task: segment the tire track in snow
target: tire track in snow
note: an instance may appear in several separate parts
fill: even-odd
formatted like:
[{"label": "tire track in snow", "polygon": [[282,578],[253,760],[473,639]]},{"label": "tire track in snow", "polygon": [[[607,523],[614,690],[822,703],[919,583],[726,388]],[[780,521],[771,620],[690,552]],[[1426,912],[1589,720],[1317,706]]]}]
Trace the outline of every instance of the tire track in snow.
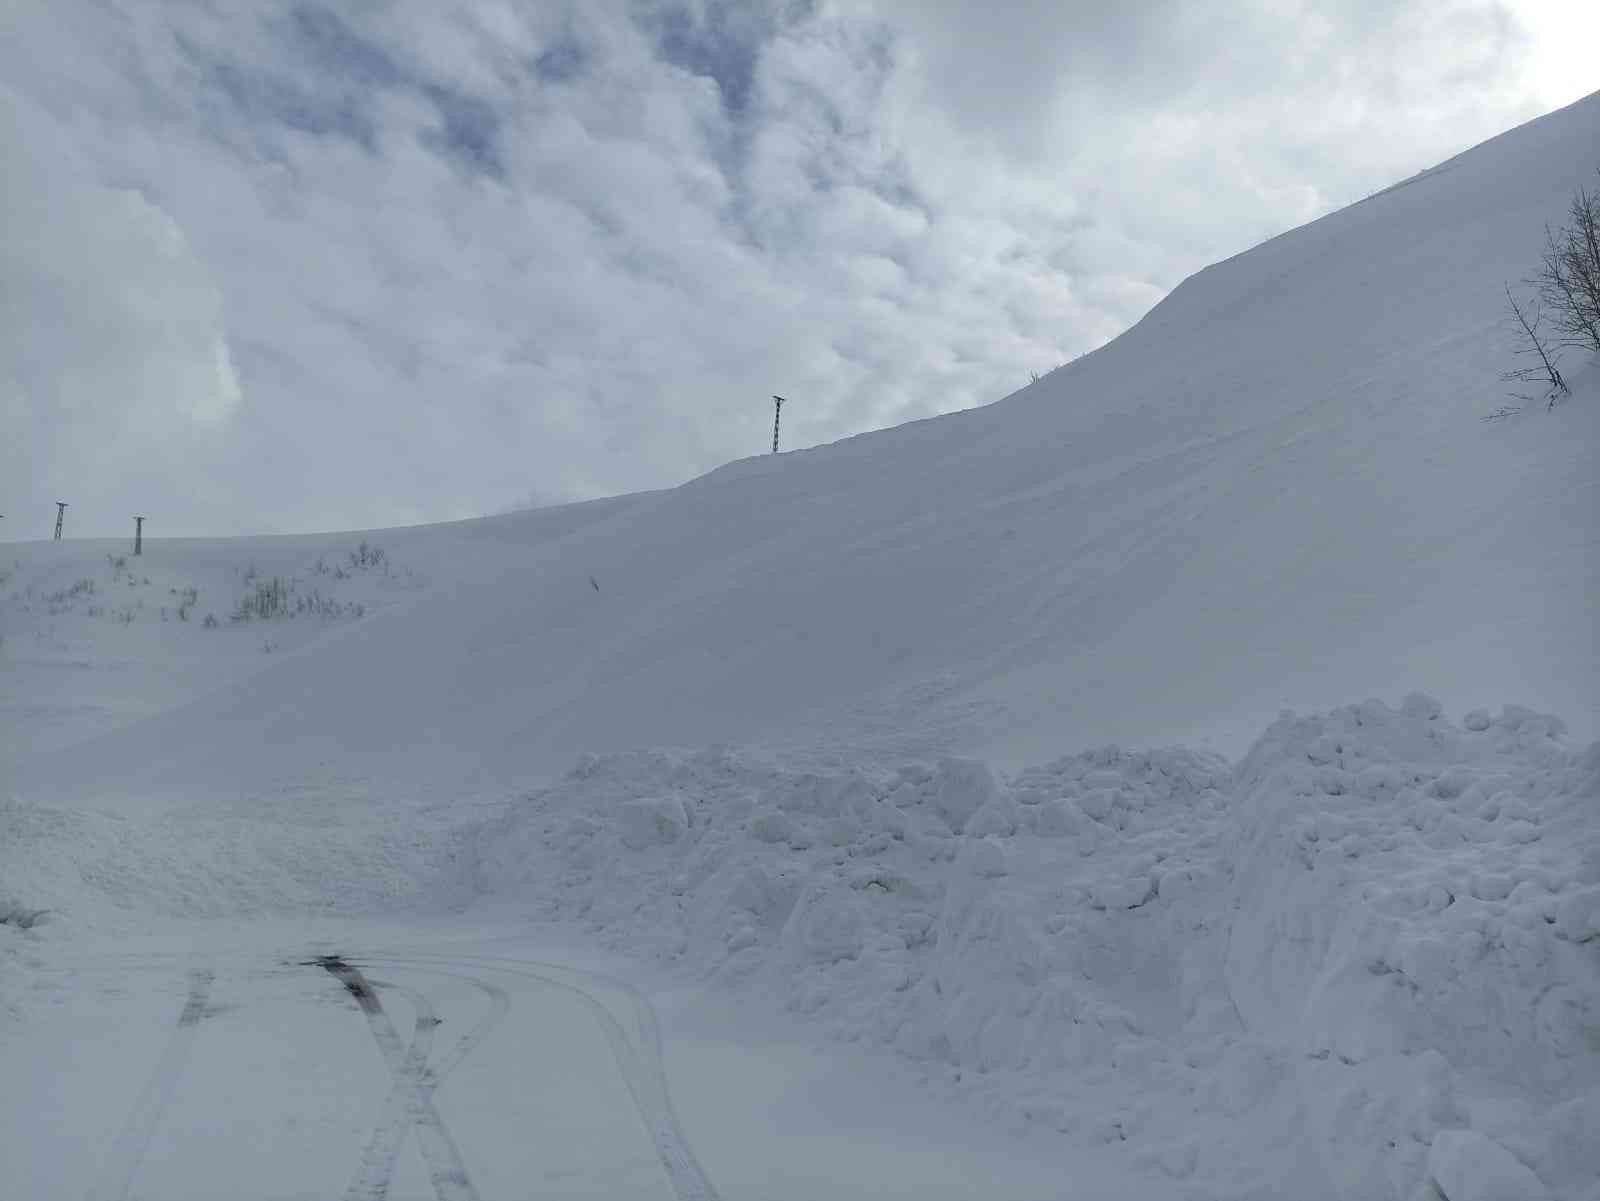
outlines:
[{"label": "tire track in snow", "polygon": [[412,1040],[406,1051],[402,1070],[393,1076],[391,1087],[363,1154],[360,1168],[345,1193],[346,1201],[381,1201],[388,1196],[395,1167],[413,1123],[417,1087],[423,1076],[438,1019],[424,998],[416,994],[413,999],[416,1016]]},{"label": "tire track in snow", "polygon": [[190,971],[186,1001],[155,1069],[135,1103],[96,1182],[86,1195],[86,1201],[124,1201],[129,1196],[134,1178],[145,1155],[157,1124],[171,1099],[205,1012],[214,978],[214,969],[209,964]]},{"label": "tire track in snow", "polygon": [[435,1108],[433,1096],[438,1081],[429,1078],[426,1061],[439,1020],[425,1000],[415,993],[417,1024],[411,1048],[402,1045],[398,1031],[379,1000],[375,984],[341,956],[325,955],[308,962],[322,968],[335,977],[357,1003],[395,1080],[360,1170],[346,1194],[346,1198],[378,1201],[387,1196],[393,1165],[408,1131],[413,1128],[438,1201],[479,1201],[458,1148]]},{"label": "tire track in snow", "polygon": [[[459,1037],[436,1066],[430,1069],[427,1062],[435,1031],[440,1021],[427,999],[415,991],[374,981],[374,987],[402,990],[412,1002],[417,1016],[407,1059],[416,1071],[420,1089],[429,1099],[446,1078],[501,1021],[509,1009],[509,996],[501,988],[482,980],[433,969],[421,969],[433,974],[465,980],[486,994],[491,1005],[474,1028]],[[396,1079],[362,1157],[362,1166],[345,1195],[347,1201],[380,1201],[387,1196],[395,1167],[411,1127],[413,1095],[405,1081]]]},{"label": "tire track in snow", "polygon": [[465,980],[486,994],[490,1002],[490,1008],[474,1028],[459,1038],[433,1071],[434,1085],[441,1083],[504,1018],[510,1007],[509,995],[499,987],[481,979],[432,969],[422,969],[434,974]]},{"label": "tire track in snow", "polygon": [[[659,1024],[652,1004],[644,994],[624,980],[547,961],[483,955],[450,955],[426,951],[366,956],[371,962],[421,968],[429,963],[479,970],[487,968],[531,979],[575,996],[597,1020],[606,1038],[620,1075],[649,1134],[678,1201],[719,1201],[719,1195],[691,1150],[672,1102],[662,1059]],[[555,978],[551,973],[592,981],[625,994],[634,1012],[635,1038],[631,1039],[611,1009],[582,985]]]}]

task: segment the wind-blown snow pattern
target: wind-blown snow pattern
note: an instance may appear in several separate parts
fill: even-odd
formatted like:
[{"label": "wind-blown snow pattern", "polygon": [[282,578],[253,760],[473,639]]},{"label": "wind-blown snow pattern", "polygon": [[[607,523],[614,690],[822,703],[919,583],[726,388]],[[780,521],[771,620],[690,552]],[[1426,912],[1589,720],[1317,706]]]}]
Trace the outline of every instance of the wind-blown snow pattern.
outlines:
[{"label": "wind-blown snow pattern", "polygon": [[1600,363],[1568,351],[1566,401],[1493,422],[1511,352],[1502,288],[1535,265],[1544,231],[1600,163],[1600,94],[1522,127],[1367,200],[1198,273],[1116,341],[997,404],[804,451],[754,457],[667,491],[418,530],[205,542],[43,543],[0,547],[0,1028],[21,1029],[50,997],[53,956],[84,931],[208,917],[447,912],[493,901],[848,1044],[894,1055],[953,1103],[1081,1148],[1117,1149],[1143,1197],[1600,1201],[1600,660],[1596,639]]}]

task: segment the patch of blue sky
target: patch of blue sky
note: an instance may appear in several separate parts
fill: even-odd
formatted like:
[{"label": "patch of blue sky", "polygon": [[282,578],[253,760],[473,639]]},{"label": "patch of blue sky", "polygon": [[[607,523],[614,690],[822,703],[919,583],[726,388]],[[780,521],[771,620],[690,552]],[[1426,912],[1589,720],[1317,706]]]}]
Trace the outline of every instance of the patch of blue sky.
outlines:
[{"label": "patch of blue sky", "polygon": [[308,64],[349,84],[372,89],[404,86],[408,81],[406,73],[383,48],[360,36],[332,9],[303,4],[295,7],[283,27],[283,35],[292,50]]},{"label": "patch of blue sky", "polygon": [[472,170],[501,180],[505,175],[505,167],[499,151],[499,136],[503,120],[490,104],[436,84],[427,84],[421,88],[439,114],[440,124],[437,130],[423,135],[423,142],[436,153]]},{"label": "patch of blue sky", "polygon": [[251,124],[273,123],[316,136],[340,136],[355,142],[370,152],[378,149],[375,125],[359,98],[339,88],[317,89],[280,74],[226,62],[210,62],[204,67],[210,82],[222,92]]},{"label": "patch of blue sky", "polygon": [[532,62],[533,75],[542,83],[559,85],[573,81],[582,75],[589,62],[589,53],[578,39],[569,34],[563,34],[548,44]]},{"label": "patch of blue sky", "polygon": [[209,59],[189,45],[185,50],[199,62],[206,76],[259,136],[275,125],[318,136],[348,138],[373,154],[381,151],[374,99],[383,91],[412,91],[424,98],[437,114],[438,124],[419,138],[428,149],[470,171],[502,179],[506,169],[498,146],[503,120],[489,103],[411,70],[331,9],[302,3],[273,25],[278,54],[250,63]]},{"label": "patch of blue sky", "polygon": [[751,104],[760,57],[764,46],[780,28],[805,18],[815,7],[807,0],[771,6],[721,0],[713,0],[703,5],[636,5],[635,21],[652,39],[661,58],[676,67],[716,82],[725,111],[736,121],[747,112]]}]

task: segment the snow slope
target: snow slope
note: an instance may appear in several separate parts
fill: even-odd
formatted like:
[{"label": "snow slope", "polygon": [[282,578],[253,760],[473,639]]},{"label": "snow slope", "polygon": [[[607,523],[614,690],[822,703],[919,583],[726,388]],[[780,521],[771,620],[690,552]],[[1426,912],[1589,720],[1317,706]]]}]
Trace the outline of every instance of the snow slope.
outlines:
[{"label": "snow slope", "polygon": [[1501,287],[1534,264],[1543,228],[1593,174],[1600,137],[1600,97],[1591,97],[1482,145],[1415,179],[1196,274],[1122,337],[1002,402],[805,451],[739,461],[674,490],[615,504],[585,521],[500,520],[501,556],[439,580],[434,592],[318,646],[313,663],[288,659],[118,737],[17,765],[17,791],[36,797],[202,796],[285,784],[302,771],[280,748],[306,747],[339,772],[402,789],[551,777],[581,751],[727,740],[911,752],[956,748],[1017,763],[1110,738],[1197,742],[1236,755],[1280,706],[1318,707],[1425,686],[1456,711],[1517,697],[1594,735],[1600,667],[1591,599],[1600,592],[1595,522],[1596,367],[1568,358],[1578,395],[1559,411],[1496,424],[1478,420],[1501,403],[1508,352]]},{"label": "snow slope", "polygon": [[[6,686],[0,692],[0,756],[14,759],[75,744],[246,680],[281,657],[314,643],[321,650],[355,624],[465,580],[490,581],[527,542],[553,538],[651,498],[642,494],[496,518],[387,531],[217,540],[148,538],[139,558],[123,540],[71,540],[10,545],[0,553],[0,646]],[[236,622],[242,601],[276,579],[292,590],[290,609],[304,601],[318,610],[285,620]]]}]

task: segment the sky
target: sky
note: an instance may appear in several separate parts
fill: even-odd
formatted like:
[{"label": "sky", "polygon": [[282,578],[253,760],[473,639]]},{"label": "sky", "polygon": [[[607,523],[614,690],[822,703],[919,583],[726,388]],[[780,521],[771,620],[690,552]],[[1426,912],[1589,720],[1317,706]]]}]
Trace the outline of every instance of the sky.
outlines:
[{"label": "sky", "polygon": [[49,537],[57,500],[69,501],[68,535],[122,535],[142,513],[152,536],[356,529],[439,521],[672,485],[770,446],[773,393],[784,394],[783,445],[792,449],[996,400],[1117,335],[1192,271],[1350,202],[1596,88],[1600,8],[1586,0],[1153,0],[1136,5],[1061,4],[1042,0],[584,0],[362,0],[250,3],[221,0],[7,0],[0,36],[0,540]]}]

